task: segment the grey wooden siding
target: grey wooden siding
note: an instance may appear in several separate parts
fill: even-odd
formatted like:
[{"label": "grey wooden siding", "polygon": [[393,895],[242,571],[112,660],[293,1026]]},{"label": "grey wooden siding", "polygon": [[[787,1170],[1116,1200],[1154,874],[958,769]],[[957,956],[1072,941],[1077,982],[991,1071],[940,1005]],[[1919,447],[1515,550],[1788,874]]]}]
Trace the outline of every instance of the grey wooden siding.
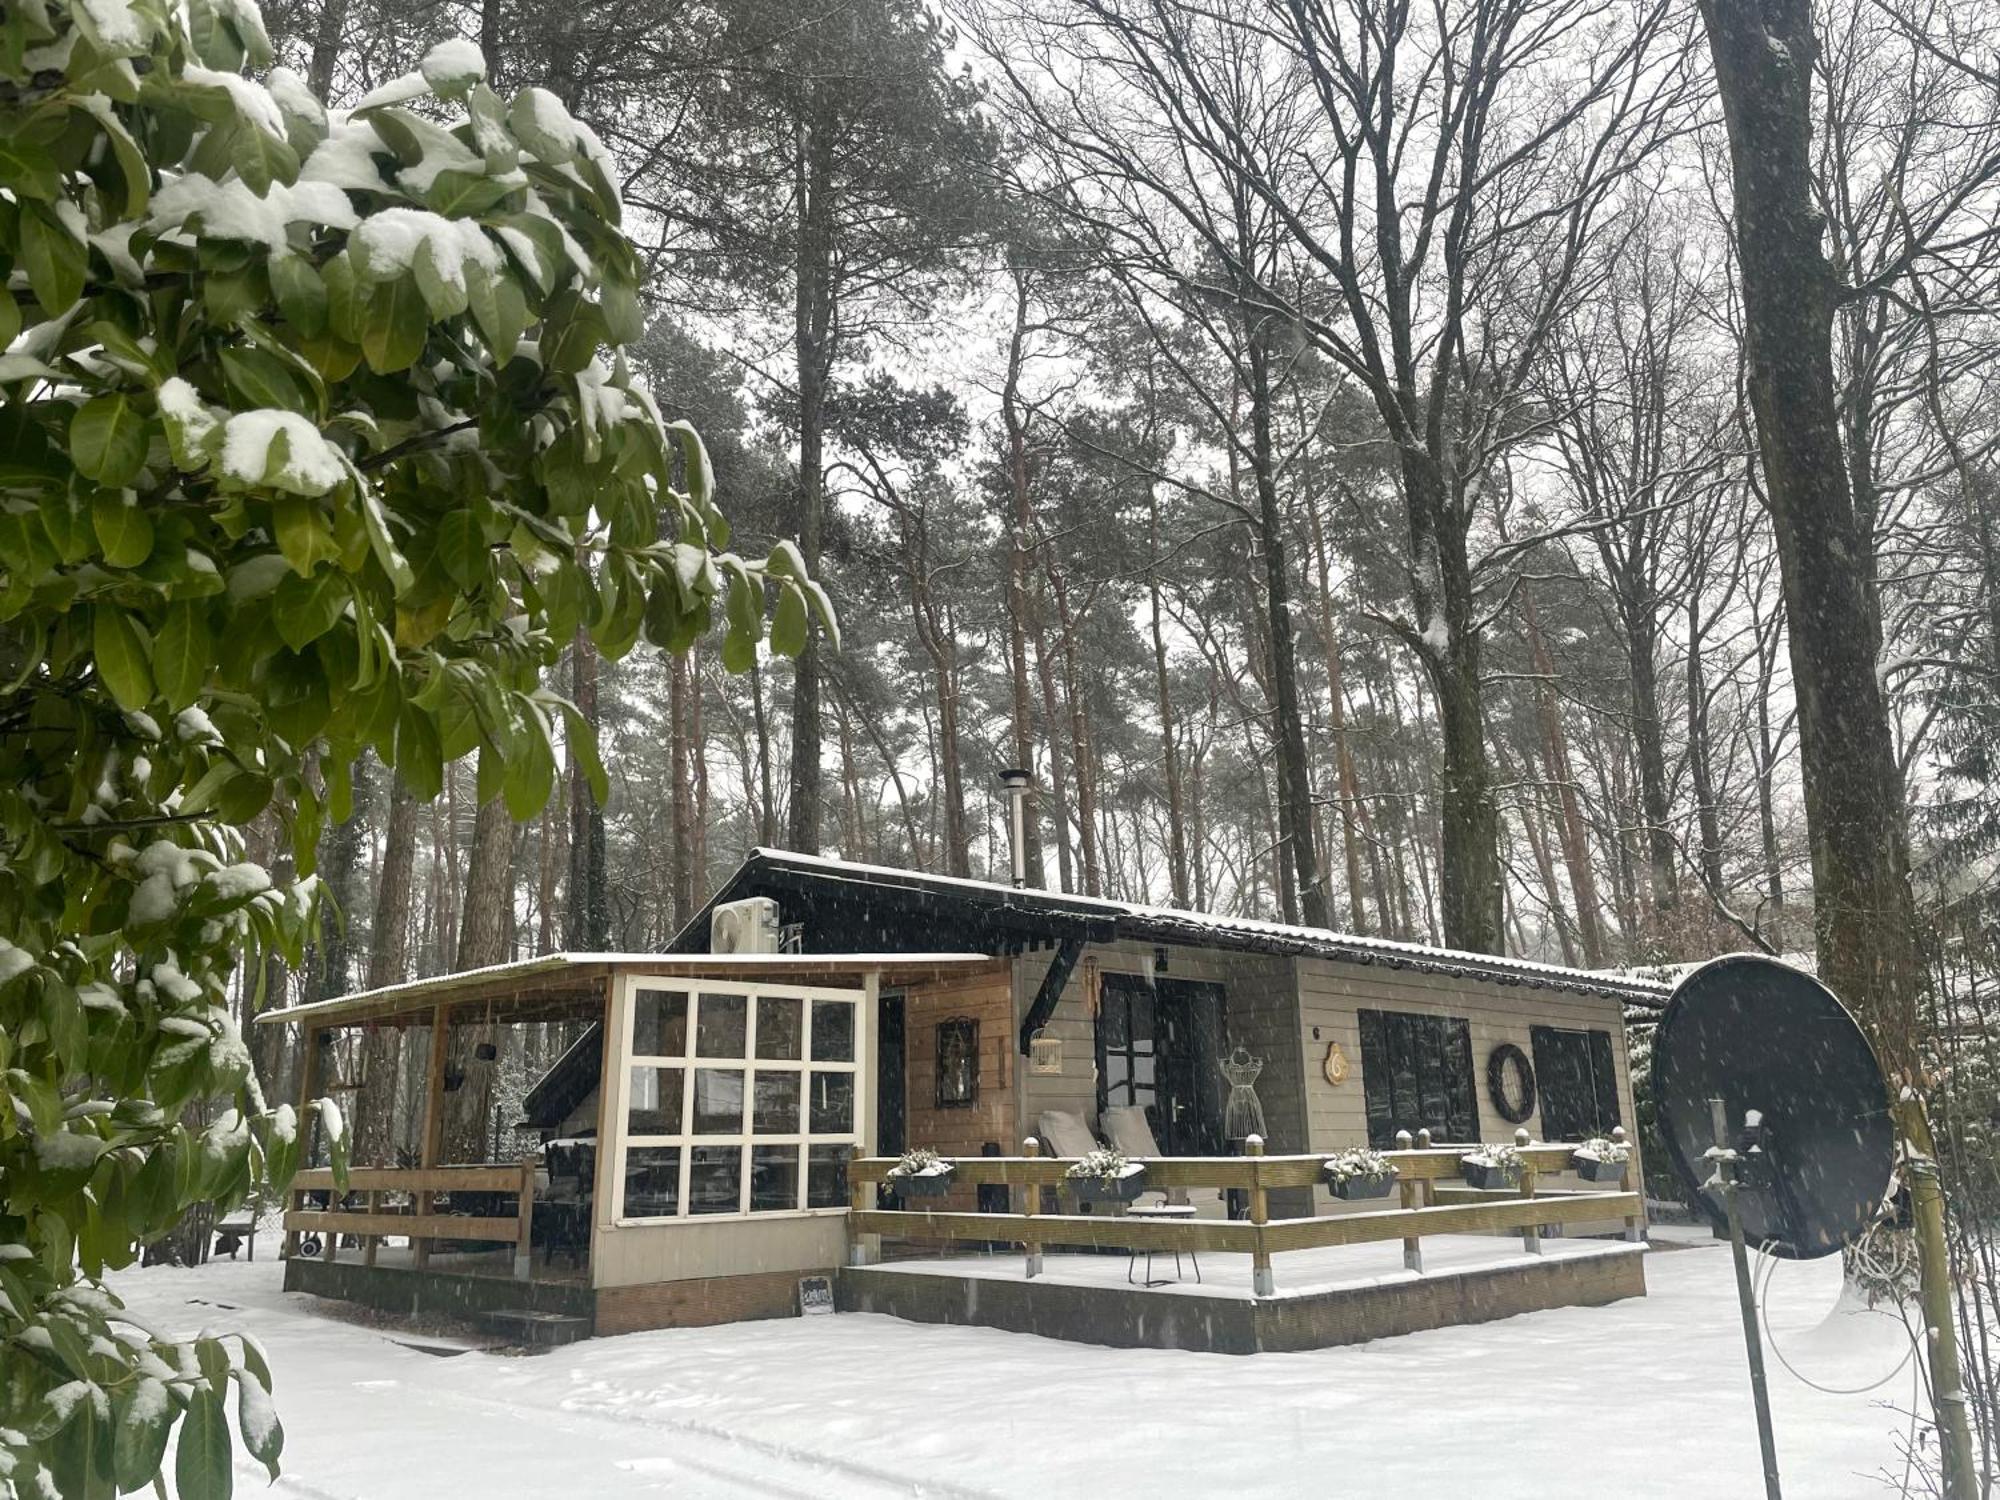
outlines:
[{"label": "grey wooden siding", "polygon": [[[1611,1034],[1621,1120],[1636,1135],[1622,1002],[1603,996],[1434,975],[1315,958],[1299,958],[1300,1030],[1305,1058],[1305,1086],[1310,1150],[1326,1151],[1367,1142],[1364,1083],[1357,1014],[1362,1008],[1461,1016],[1469,1022],[1481,1135],[1488,1142],[1510,1142],[1517,1127],[1495,1111],[1486,1086],[1487,1059],[1496,1046],[1511,1041],[1532,1059],[1531,1027],[1541,1025],[1572,1029],[1604,1029]],[[1351,1064],[1347,1080],[1337,1088],[1326,1081],[1321,1066],[1329,1043],[1338,1041]],[[1542,1135],[1539,1106],[1524,1125],[1537,1139]]]}]

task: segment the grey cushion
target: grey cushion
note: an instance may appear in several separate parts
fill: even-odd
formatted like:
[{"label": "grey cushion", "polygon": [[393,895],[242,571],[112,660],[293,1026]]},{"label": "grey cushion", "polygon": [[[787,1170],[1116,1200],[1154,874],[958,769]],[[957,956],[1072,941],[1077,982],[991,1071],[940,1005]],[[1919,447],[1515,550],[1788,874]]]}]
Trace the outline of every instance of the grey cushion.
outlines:
[{"label": "grey cushion", "polygon": [[1157,1158],[1163,1155],[1142,1107],[1134,1105],[1107,1107],[1100,1115],[1100,1126],[1112,1145],[1131,1158]]},{"label": "grey cushion", "polygon": [[1042,1111],[1038,1117],[1040,1140],[1045,1154],[1066,1158],[1080,1157],[1097,1148],[1099,1144],[1080,1115],[1066,1111]]}]

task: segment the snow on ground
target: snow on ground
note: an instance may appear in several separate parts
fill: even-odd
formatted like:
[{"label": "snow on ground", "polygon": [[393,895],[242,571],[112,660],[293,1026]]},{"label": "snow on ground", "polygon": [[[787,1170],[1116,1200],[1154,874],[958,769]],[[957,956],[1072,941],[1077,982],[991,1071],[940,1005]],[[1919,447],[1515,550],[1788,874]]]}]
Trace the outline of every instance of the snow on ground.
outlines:
[{"label": "snow on ground", "polygon": [[[668,1495],[693,1500],[735,1497],[1064,1497],[1268,1495],[1525,1500],[1565,1497],[1755,1497],[1763,1493],[1728,1251],[1690,1230],[1659,1230],[1686,1247],[1648,1256],[1649,1296],[1602,1308],[1563,1309],[1340,1349],[1247,1357],[1106,1349],[980,1329],[927,1326],[853,1314],[603,1338],[531,1358],[472,1351],[445,1357],[397,1344],[398,1335],[319,1315],[310,1299],[282,1294],[276,1261],[126,1272],[114,1283],[136,1312],[173,1331],[248,1328],[269,1350],[287,1433],[283,1476],[269,1494],[313,1500]],[[1886,1495],[1879,1473],[1900,1467],[1895,1443],[1912,1400],[1913,1365],[1869,1395],[1833,1396],[1810,1388],[1773,1360],[1772,1391],[1786,1493],[1818,1500]],[[1856,1387],[1889,1373],[1908,1346],[1898,1321],[1841,1300],[1838,1261],[1773,1266],[1767,1292],[1776,1347],[1801,1375],[1830,1387]],[[265,1494],[260,1471],[244,1466],[238,1493]]]}]

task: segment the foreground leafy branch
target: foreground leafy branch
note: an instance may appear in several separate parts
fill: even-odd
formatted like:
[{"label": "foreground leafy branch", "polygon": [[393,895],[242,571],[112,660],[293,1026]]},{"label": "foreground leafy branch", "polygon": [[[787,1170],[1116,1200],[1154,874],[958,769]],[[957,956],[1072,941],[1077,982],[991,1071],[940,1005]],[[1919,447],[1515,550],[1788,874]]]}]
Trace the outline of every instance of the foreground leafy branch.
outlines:
[{"label": "foreground leafy branch", "polygon": [[[452,42],[348,113],[328,114],[271,53],[250,0],[8,0],[0,20],[0,594],[0,1497],[165,1491],[164,1453],[178,1428],[172,1483],[183,1498],[230,1493],[232,1407],[243,1446],[275,1475],[283,1442],[264,1361],[248,1338],[176,1340],[134,1324],[99,1282],[201,1201],[227,1210],[289,1181],[308,1123],[262,1098],[227,997],[235,981],[261,990],[269,954],[297,963],[318,918],[312,858],[322,823],[348,816],[348,766],[370,749],[422,797],[438,793],[447,763],[476,753],[480,794],[529,817],[553,788],[557,725],[604,795],[587,723],[540,678],[580,628],[610,657],[645,639],[681,651],[723,617],[727,665],[752,666],[773,597],[772,646],[792,654],[832,611],[788,544],[760,562],[731,555],[698,437],[661,417],[617,350],[640,333],[639,274],[603,148],[545,91],[495,95],[476,49]],[[283,891],[245,854],[239,828],[268,811],[301,878]],[[345,1151],[339,1111],[321,1102],[317,1122],[338,1169]]]}]

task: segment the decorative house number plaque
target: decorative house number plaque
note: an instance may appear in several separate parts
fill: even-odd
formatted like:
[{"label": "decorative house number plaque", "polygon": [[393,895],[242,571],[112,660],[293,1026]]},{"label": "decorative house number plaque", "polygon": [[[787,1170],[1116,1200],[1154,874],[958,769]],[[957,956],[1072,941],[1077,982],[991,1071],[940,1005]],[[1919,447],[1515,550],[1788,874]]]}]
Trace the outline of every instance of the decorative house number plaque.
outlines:
[{"label": "decorative house number plaque", "polygon": [[1350,1067],[1348,1060],[1338,1041],[1329,1044],[1322,1066],[1323,1075],[1330,1084],[1336,1087],[1344,1083],[1349,1075]]}]

